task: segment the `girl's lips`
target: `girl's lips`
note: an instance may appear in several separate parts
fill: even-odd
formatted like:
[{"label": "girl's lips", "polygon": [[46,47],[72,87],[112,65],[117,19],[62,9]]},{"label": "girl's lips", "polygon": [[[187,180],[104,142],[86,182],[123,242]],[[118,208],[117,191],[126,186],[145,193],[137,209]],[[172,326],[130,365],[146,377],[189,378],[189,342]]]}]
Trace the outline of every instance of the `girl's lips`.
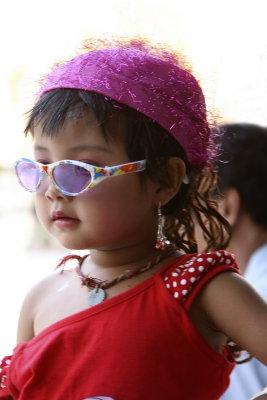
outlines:
[{"label": "girl's lips", "polygon": [[53,211],[51,216],[52,220],[56,220],[60,218],[72,218],[70,217],[65,213],[62,211]]},{"label": "girl's lips", "polygon": [[71,217],[65,214],[64,212],[60,211],[54,211],[52,214],[51,218],[54,224],[59,227],[72,227],[78,224],[80,221],[79,219]]},{"label": "girl's lips", "polygon": [[76,226],[80,221],[80,220],[72,218],[66,217],[64,218],[58,218],[53,220],[53,224],[60,228],[70,228]]}]

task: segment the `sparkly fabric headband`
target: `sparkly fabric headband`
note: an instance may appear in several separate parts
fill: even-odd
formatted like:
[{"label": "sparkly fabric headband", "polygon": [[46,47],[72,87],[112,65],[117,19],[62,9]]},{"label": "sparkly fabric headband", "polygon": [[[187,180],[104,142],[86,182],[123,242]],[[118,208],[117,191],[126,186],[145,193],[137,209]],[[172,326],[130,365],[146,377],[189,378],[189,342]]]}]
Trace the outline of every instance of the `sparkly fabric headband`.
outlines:
[{"label": "sparkly fabric headband", "polygon": [[128,46],[118,46],[102,49],[89,51],[76,57],[65,64],[59,65],[47,76],[42,86],[40,94],[59,88],[70,88],[96,92],[131,107],[155,121],[169,132],[182,146],[190,163],[198,168],[204,167],[214,155],[210,128],[207,122],[204,96],[196,79],[182,66],[178,65],[172,54],[165,52],[158,55],[145,49],[141,45],[129,43]]}]

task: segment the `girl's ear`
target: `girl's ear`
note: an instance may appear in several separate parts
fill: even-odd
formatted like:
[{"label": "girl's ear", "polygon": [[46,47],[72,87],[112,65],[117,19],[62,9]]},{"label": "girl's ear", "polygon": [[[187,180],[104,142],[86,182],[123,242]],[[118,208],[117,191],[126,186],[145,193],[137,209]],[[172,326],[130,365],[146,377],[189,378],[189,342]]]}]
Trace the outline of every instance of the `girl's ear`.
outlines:
[{"label": "girl's ear", "polygon": [[170,157],[166,164],[166,169],[164,169],[164,175],[161,180],[161,185],[158,187],[155,198],[156,204],[161,204],[162,206],[166,204],[178,193],[183,180],[185,176],[186,170],[183,160],[177,157]]},{"label": "girl's ear", "polygon": [[233,228],[238,218],[240,212],[241,202],[240,196],[238,192],[235,188],[227,188],[223,194],[222,198],[218,201],[219,211],[223,216],[230,224]]}]

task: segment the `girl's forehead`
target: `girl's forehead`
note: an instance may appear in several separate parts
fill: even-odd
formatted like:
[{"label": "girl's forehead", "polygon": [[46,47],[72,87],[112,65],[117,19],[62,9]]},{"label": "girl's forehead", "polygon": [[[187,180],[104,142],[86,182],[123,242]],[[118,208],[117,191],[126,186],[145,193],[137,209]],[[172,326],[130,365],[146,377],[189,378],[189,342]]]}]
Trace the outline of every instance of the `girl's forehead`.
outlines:
[{"label": "girl's forehead", "polygon": [[34,152],[42,152],[68,154],[74,158],[82,153],[92,153],[104,156],[117,155],[122,156],[126,155],[125,146],[123,141],[120,137],[120,135],[114,135],[110,134],[107,138],[103,131],[102,127],[91,114],[81,116],[80,118],[69,118],[58,131],[55,135],[52,136],[45,132],[41,123],[37,124],[34,130],[33,140],[34,142]]},{"label": "girl's forehead", "polygon": [[35,141],[63,140],[68,141],[76,141],[81,138],[89,140],[92,139],[97,139],[101,141],[105,140],[103,133],[103,129],[93,114],[90,110],[85,111],[70,110],[63,121],[59,125],[55,131],[51,132],[46,129],[44,125],[42,120],[36,123],[34,127],[33,133],[33,137]]},{"label": "girl's forehead", "polygon": [[32,135],[34,139],[63,137],[66,140],[77,140],[81,137],[87,139],[97,139],[109,143],[113,141],[122,140],[124,139],[125,123],[122,115],[110,115],[103,123],[99,122],[93,112],[89,107],[85,107],[80,104],[70,108],[62,120],[57,126],[57,128],[50,132],[46,127],[45,122],[45,116],[35,123]]}]

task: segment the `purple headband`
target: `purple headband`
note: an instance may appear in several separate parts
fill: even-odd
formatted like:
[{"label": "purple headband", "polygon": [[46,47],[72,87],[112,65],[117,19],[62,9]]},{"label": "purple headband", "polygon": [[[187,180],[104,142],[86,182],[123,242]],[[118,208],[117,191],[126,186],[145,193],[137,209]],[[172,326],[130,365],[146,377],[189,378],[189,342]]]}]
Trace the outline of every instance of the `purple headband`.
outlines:
[{"label": "purple headband", "polygon": [[41,90],[40,94],[59,88],[70,88],[96,92],[131,107],[155,121],[169,132],[180,144],[184,150],[190,163],[198,168],[202,168],[210,161],[214,154],[210,130],[206,117],[205,99],[197,81],[189,72],[175,62],[173,56],[165,52],[159,56],[151,53],[140,46],[129,44],[128,47],[123,46],[111,47],[106,49],[94,50],[78,56],[66,63],[58,66],[47,76]]}]

